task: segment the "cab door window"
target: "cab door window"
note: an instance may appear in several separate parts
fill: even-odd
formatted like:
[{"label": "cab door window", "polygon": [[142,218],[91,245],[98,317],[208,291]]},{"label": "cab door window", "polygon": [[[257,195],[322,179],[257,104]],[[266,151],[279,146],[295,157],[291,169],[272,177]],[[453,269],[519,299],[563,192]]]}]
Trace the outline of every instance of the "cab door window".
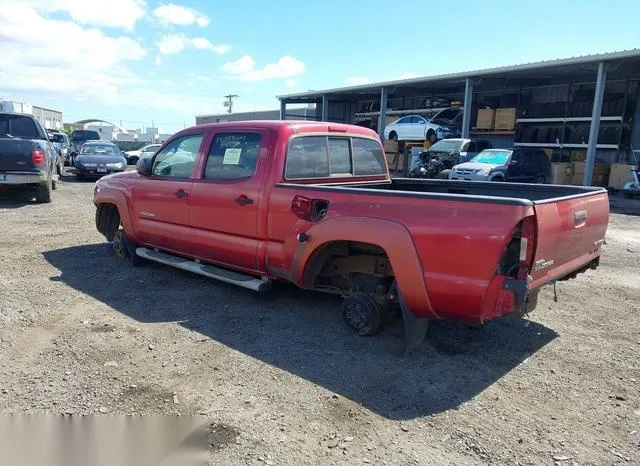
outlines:
[{"label": "cab door window", "polygon": [[190,178],[192,173],[194,164],[197,159],[199,151],[203,138],[202,134],[194,134],[181,137],[174,140],[162,149],[154,158],[152,170],[152,176],[185,179]]}]

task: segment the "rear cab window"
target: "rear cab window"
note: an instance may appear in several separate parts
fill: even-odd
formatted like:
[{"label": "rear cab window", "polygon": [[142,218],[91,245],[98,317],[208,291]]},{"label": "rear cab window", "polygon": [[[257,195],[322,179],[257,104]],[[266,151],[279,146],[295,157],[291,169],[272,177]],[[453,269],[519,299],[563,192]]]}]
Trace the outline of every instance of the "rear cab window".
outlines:
[{"label": "rear cab window", "polygon": [[386,176],[387,172],[384,154],[377,140],[354,136],[342,136],[305,135],[292,138],[289,143],[285,166],[285,180],[297,180],[347,177]]}]

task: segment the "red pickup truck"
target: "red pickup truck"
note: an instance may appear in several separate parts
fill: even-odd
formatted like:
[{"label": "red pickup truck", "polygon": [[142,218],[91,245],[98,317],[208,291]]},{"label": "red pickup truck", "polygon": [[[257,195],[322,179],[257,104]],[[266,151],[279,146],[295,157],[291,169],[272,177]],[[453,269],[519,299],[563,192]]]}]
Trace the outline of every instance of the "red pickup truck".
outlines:
[{"label": "red pickup truck", "polygon": [[608,222],[609,206],[607,193],[603,188],[418,179],[390,179],[380,139],[369,129],[344,124],[282,121],[249,121],[196,126],[176,133],[152,157],[139,160],[136,171],[107,176],[95,183],[96,227],[112,244],[117,255],[130,257],[135,265],[152,260],[257,291],[266,291],[273,280],[289,281],[300,287],[342,295],[345,321],[360,334],[375,333],[389,312],[401,310],[410,347],[422,341],[430,319],[452,319],[481,323],[505,314],[529,312],[535,307],[539,288],[548,283],[575,277],[579,273],[597,267]]}]

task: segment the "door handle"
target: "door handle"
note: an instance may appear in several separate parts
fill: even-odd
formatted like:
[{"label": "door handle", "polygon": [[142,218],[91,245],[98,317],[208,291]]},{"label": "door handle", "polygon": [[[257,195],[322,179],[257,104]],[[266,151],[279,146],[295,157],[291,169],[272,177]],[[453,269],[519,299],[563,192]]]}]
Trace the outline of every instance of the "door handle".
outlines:
[{"label": "door handle", "polygon": [[185,198],[189,196],[189,193],[188,193],[181,189],[180,189],[173,194],[178,198],[181,199]]},{"label": "door handle", "polygon": [[247,205],[249,205],[253,203],[253,200],[247,196],[246,195],[242,195],[234,199],[234,203],[235,202],[242,206]]}]

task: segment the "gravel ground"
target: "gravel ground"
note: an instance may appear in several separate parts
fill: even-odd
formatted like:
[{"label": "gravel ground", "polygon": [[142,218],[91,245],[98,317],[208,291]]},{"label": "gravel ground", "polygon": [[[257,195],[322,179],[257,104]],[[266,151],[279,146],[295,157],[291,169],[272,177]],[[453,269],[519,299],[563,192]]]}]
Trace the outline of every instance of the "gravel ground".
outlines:
[{"label": "gravel ground", "polygon": [[552,289],[543,289],[537,310],[527,320],[504,318],[479,329],[453,323],[435,323],[430,329],[428,343],[413,355],[402,357],[401,327],[396,324],[372,339],[353,336],[341,322],[338,299],[279,285],[266,297],[158,265],[136,268],[113,255],[94,227],[93,183],[77,183],[65,176],[51,205],[37,205],[23,196],[0,194],[0,413],[135,414],[191,414],[205,416],[214,428],[210,450],[211,464],[558,464],[640,464],[640,440],[640,217],[612,215],[601,267],[558,286],[559,303],[554,303]]}]

